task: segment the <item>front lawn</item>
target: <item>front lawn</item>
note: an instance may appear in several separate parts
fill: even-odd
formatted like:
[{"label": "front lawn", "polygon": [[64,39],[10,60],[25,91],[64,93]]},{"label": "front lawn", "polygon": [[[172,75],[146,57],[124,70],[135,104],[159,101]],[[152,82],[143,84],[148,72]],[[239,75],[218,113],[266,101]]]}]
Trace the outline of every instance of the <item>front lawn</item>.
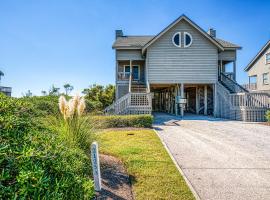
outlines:
[{"label": "front lawn", "polygon": [[160,140],[154,131],[149,129],[131,130],[121,130],[105,130],[98,138],[101,145],[100,149],[101,153],[112,155],[122,160],[131,178],[132,182],[133,191],[136,199],[186,199],[195,199],[170,157],[163,146]]}]

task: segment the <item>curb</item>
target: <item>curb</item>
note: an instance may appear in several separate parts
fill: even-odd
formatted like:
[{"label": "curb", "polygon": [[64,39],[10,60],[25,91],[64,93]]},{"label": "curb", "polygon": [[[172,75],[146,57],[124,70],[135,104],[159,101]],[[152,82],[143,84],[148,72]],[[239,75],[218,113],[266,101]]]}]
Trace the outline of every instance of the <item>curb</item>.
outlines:
[{"label": "curb", "polygon": [[168,147],[161,137],[160,136],[155,128],[153,129],[159,138],[165,148],[167,152],[171,158],[173,162],[184,179],[186,183],[190,189],[196,200],[201,200],[201,199],[197,192],[191,183],[188,179],[179,165],[170,151]]}]

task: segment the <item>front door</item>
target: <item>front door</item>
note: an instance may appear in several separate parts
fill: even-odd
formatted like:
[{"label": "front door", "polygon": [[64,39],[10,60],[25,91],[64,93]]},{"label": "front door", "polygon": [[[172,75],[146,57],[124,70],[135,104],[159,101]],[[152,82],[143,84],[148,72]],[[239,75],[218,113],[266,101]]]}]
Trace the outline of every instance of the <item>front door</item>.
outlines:
[{"label": "front door", "polygon": [[139,80],[139,66],[133,66],[132,70],[132,74],[133,80]]}]

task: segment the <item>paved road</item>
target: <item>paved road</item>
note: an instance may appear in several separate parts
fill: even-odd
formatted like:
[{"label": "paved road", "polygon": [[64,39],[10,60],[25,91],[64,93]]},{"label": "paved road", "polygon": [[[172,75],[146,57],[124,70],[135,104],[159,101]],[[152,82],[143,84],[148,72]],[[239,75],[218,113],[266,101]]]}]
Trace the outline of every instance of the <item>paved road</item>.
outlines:
[{"label": "paved road", "polygon": [[200,198],[205,199],[218,200],[239,199],[243,200],[270,199],[270,126],[252,123],[248,123],[233,121],[229,121],[203,116],[187,116],[183,119],[170,115],[159,113],[155,115],[155,127],[160,136],[167,146],[185,175],[190,182]]}]

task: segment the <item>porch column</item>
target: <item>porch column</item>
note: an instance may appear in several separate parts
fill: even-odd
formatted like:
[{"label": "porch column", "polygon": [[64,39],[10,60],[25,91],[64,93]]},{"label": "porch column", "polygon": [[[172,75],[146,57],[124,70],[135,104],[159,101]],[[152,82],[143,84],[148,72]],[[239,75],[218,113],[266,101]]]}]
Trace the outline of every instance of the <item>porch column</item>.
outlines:
[{"label": "porch column", "polygon": [[196,86],[196,87],[196,114],[199,114],[199,94],[198,91],[199,93],[198,86]]},{"label": "porch column", "polygon": [[[181,86],[181,98],[184,98],[184,83],[182,83]],[[181,104],[181,115],[183,118],[184,114],[184,106],[185,105]]]},{"label": "porch column", "polygon": [[236,61],[233,61],[233,71],[234,75],[233,73],[233,78],[236,82]]},{"label": "porch column", "polygon": [[131,91],[132,77],[132,60],[130,60],[130,70],[129,83],[129,94]]},{"label": "porch column", "polygon": [[213,84],[214,98],[214,113],[213,111],[214,117],[217,117],[217,84],[215,84],[217,83]]},{"label": "porch column", "polygon": [[204,115],[207,115],[207,85],[205,85],[204,88]]},{"label": "porch column", "polygon": [[176,101],[178,94],[178,84],[176,84],[175,89],[175,113],[176,117],[178,114],[177,101]]}]

